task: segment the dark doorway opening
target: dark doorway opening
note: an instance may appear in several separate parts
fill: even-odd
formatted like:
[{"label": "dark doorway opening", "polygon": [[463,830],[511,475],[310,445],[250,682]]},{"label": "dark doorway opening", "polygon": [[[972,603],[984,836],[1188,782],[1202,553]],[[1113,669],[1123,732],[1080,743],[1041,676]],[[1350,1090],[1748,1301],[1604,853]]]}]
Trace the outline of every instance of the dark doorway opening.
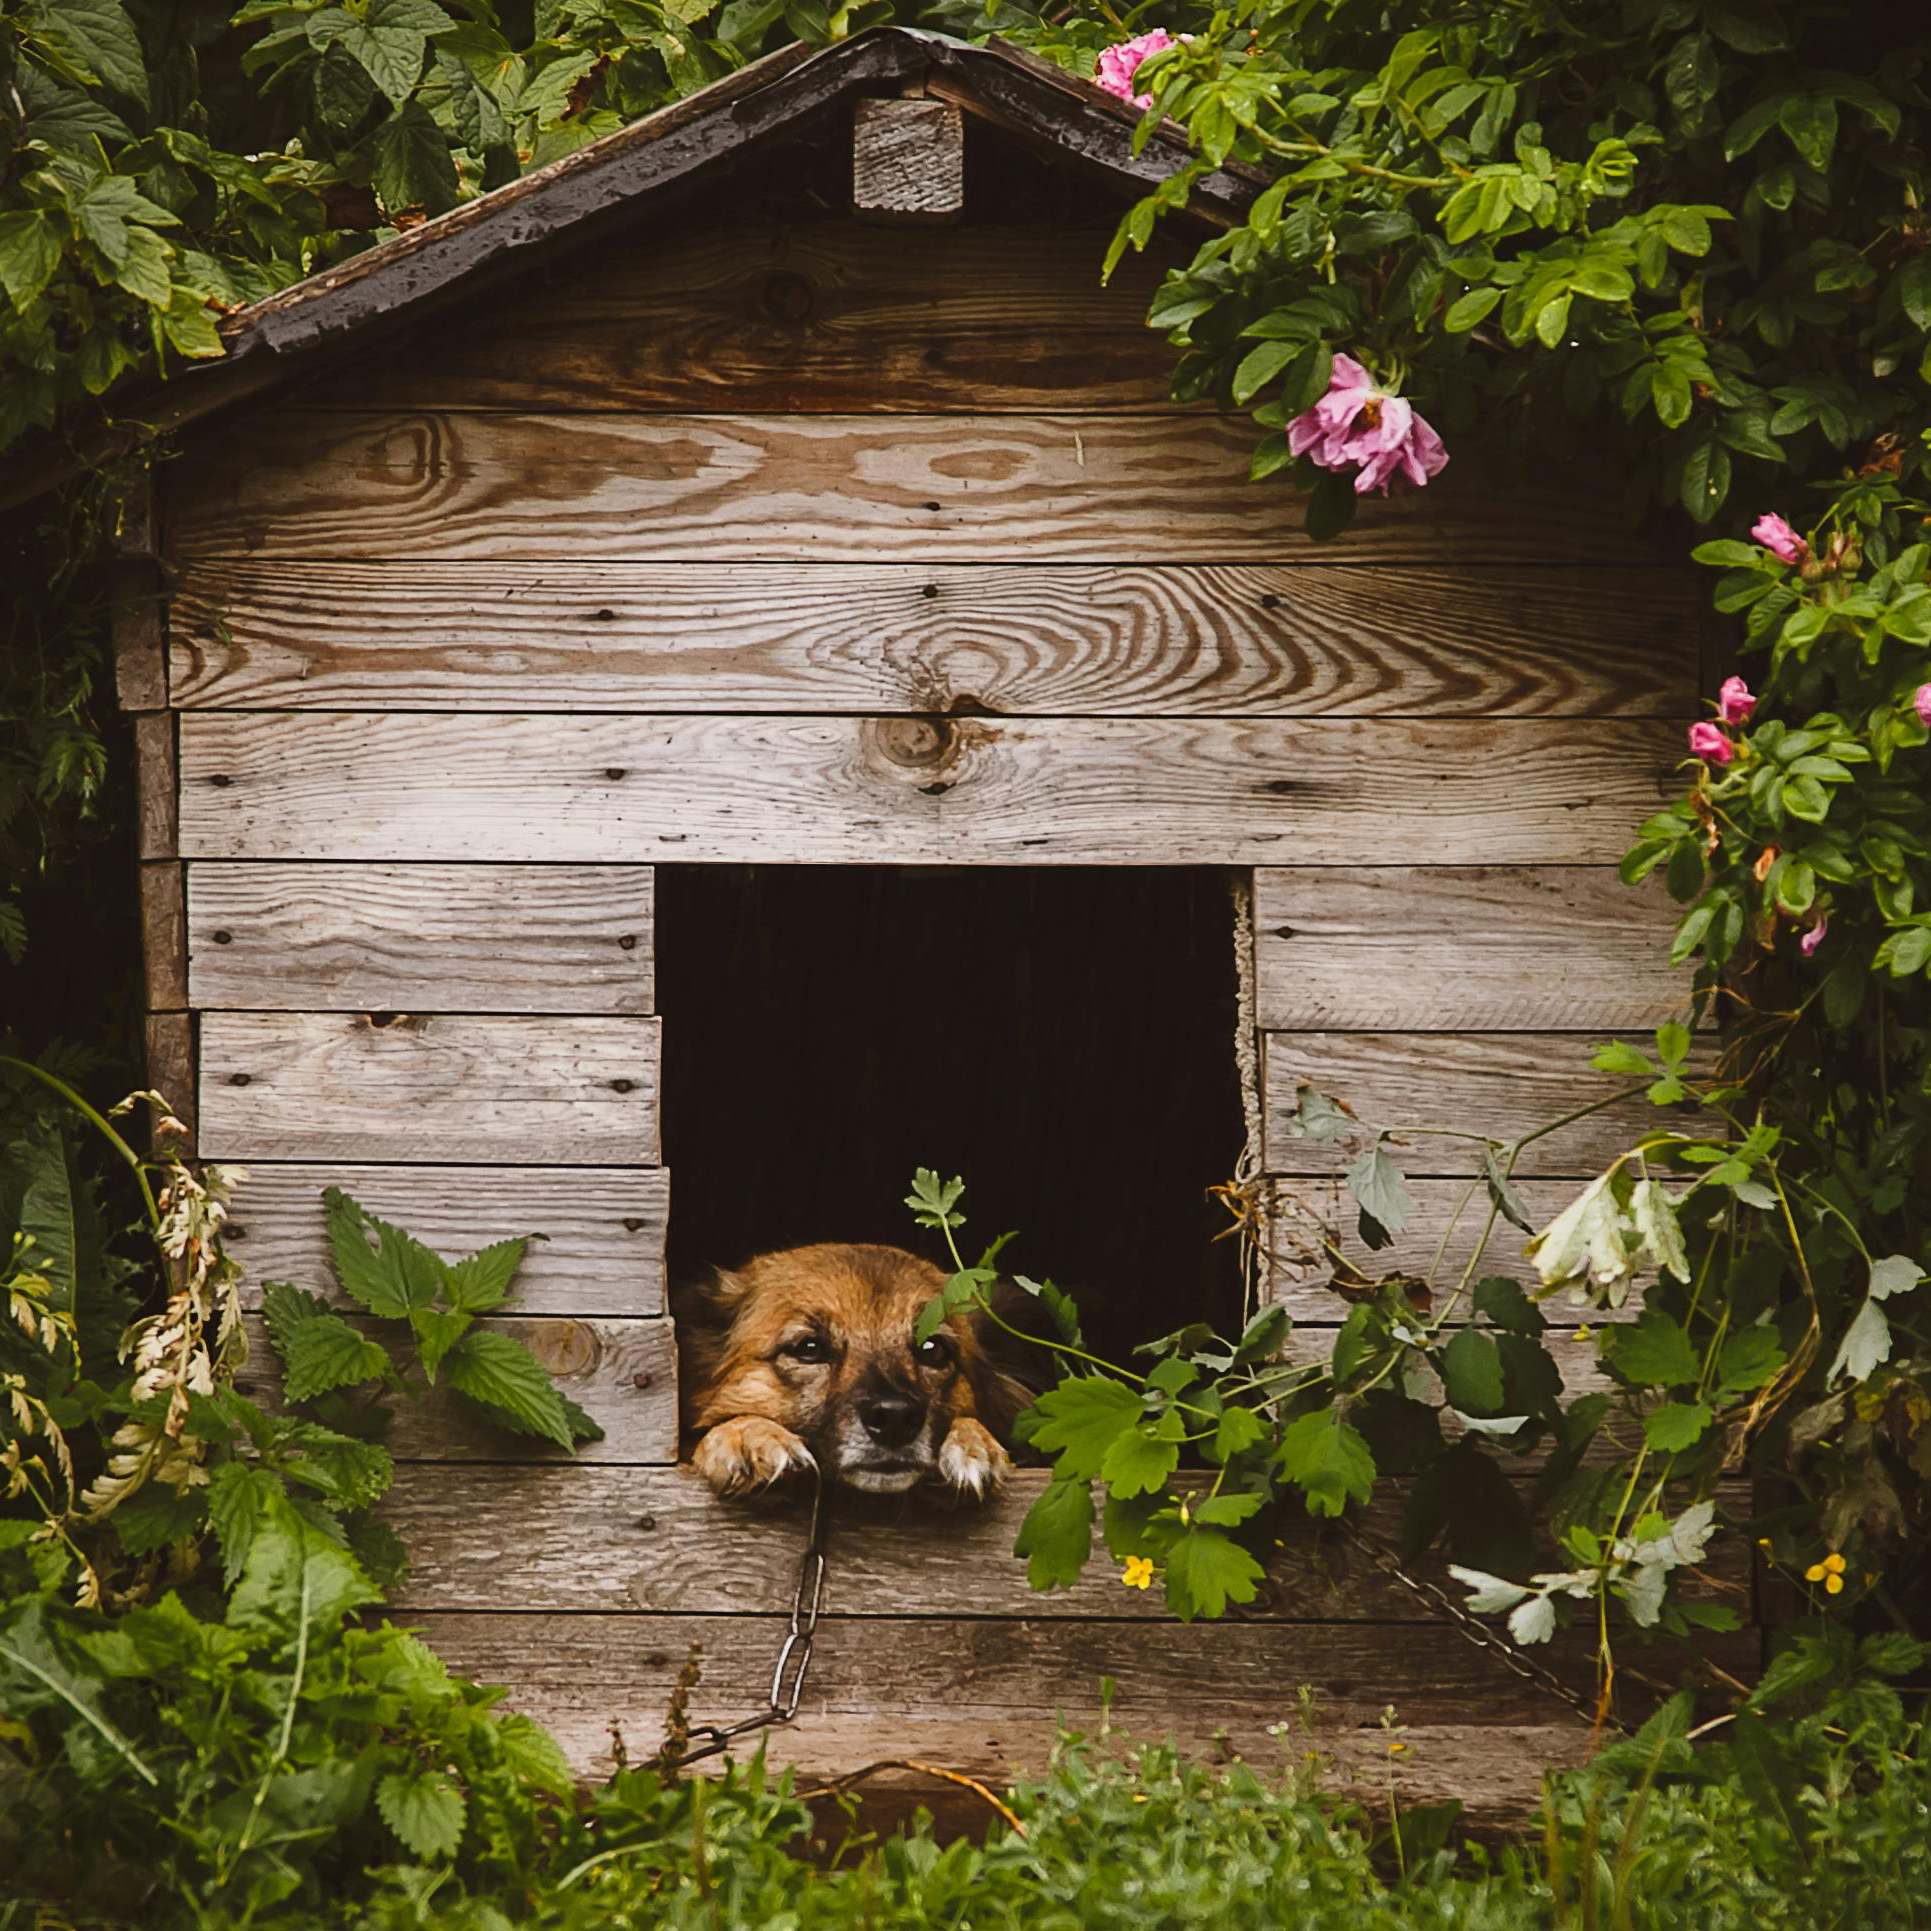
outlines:
[{"label": "dark doorway opening", "polygon": [[657,870],[657,1005],[663,1016],[663,1144],[673,1186],[668,1258],[674,1283],[765,1250],[817,1240],[880,1241],[943,1257],[901,1204],[915,1165],[964,1176],[967,1256],[1008,1226],[1021,1230],[1001,1261],[1009,1270],[1053,1278],[1078,1293],[1090,1343],[1112,1356],[1194,1319],[1237,1323],[1241,1288],[1226,1214],[1206,1193],[1233,1173],[1244,1127],[1233,1041],[1237,994],[1227,874],[1186,869],[945,869],[725,865]]}]

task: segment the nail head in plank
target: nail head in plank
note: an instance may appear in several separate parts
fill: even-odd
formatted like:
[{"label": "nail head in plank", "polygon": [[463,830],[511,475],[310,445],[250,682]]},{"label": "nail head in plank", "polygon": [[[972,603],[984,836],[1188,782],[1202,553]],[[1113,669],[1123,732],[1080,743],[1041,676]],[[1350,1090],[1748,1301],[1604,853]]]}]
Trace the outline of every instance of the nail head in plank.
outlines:
[{"label": "nail head in plank", "polygon": [[393,865],[241,864],[193,865],[187,885],[195,1005],[252,1010],[408,1010],[424,1007],[503,1013],[648,1014],[653,998],[653,899],[651,870],[645,866]]},{"label": "nail head in plank", "polygon": [[649,1018],[222,1012],[201,1014],[203,1152],[222,1160],[506,1161],[534,1157],[548,1164],[657,1163],[658,1022]]}]

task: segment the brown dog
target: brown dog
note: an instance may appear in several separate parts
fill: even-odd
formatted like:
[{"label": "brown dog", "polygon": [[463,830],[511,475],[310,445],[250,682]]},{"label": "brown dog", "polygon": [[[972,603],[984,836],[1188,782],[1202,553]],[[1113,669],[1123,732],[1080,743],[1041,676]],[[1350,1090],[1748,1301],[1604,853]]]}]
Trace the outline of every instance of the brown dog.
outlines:
[{"label": "brown dog", "polygon": [[945,1284],[939,1269],[903,1250],[881,1245],[820,1244],[765,1254],[732,1271],[719,1271],[680,1305],[687,1428],[698,1435],[693,1464],[721,1496],[753,1490],[815,1465],[826,1480],[878,1494],[902,1493],[929,1479],[975,1499],[1001,1484],[1012,1465],[994,1430],[1005,1430],[1029,1398],[1027,1390],[992,1361],[979,1316],[955,1314],[925,1343],[914,1342],[915,1317]]}]

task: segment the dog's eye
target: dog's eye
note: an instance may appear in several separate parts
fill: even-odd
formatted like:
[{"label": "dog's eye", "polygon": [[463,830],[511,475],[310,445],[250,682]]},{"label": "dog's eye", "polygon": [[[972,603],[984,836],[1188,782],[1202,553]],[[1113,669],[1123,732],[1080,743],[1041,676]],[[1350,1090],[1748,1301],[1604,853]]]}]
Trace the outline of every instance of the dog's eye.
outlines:
[{"label": "dog's eye", "polygon": [[914,1350],[915,1357],[922,1365],[941,1366],[949,1364],[954,1358],[955,1352],[953,1344],[946,1336],[935,1334],[916,1346]]},{"label": "dog's eye", "polygon": [[806,1334],[785,1345],[780,1351],[784,1356],[802,1363],[821,1363],[831,1360],[831,1350],[824,1338],[816,1334]]}]

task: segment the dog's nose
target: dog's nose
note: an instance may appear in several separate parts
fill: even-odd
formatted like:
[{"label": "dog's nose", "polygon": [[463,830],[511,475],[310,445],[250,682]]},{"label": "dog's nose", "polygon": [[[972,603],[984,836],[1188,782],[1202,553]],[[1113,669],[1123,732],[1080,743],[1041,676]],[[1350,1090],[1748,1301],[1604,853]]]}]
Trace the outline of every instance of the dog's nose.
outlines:
[{"label": "dog's nose", "polygon": [[859,1419],[873,1440],[884,1446],[901,1447],[909,1443],[918,1433],[925,1419],[925,1407],[922,1402],[902,1394],[882,1394],[862,1400],[858,1406]]}]

